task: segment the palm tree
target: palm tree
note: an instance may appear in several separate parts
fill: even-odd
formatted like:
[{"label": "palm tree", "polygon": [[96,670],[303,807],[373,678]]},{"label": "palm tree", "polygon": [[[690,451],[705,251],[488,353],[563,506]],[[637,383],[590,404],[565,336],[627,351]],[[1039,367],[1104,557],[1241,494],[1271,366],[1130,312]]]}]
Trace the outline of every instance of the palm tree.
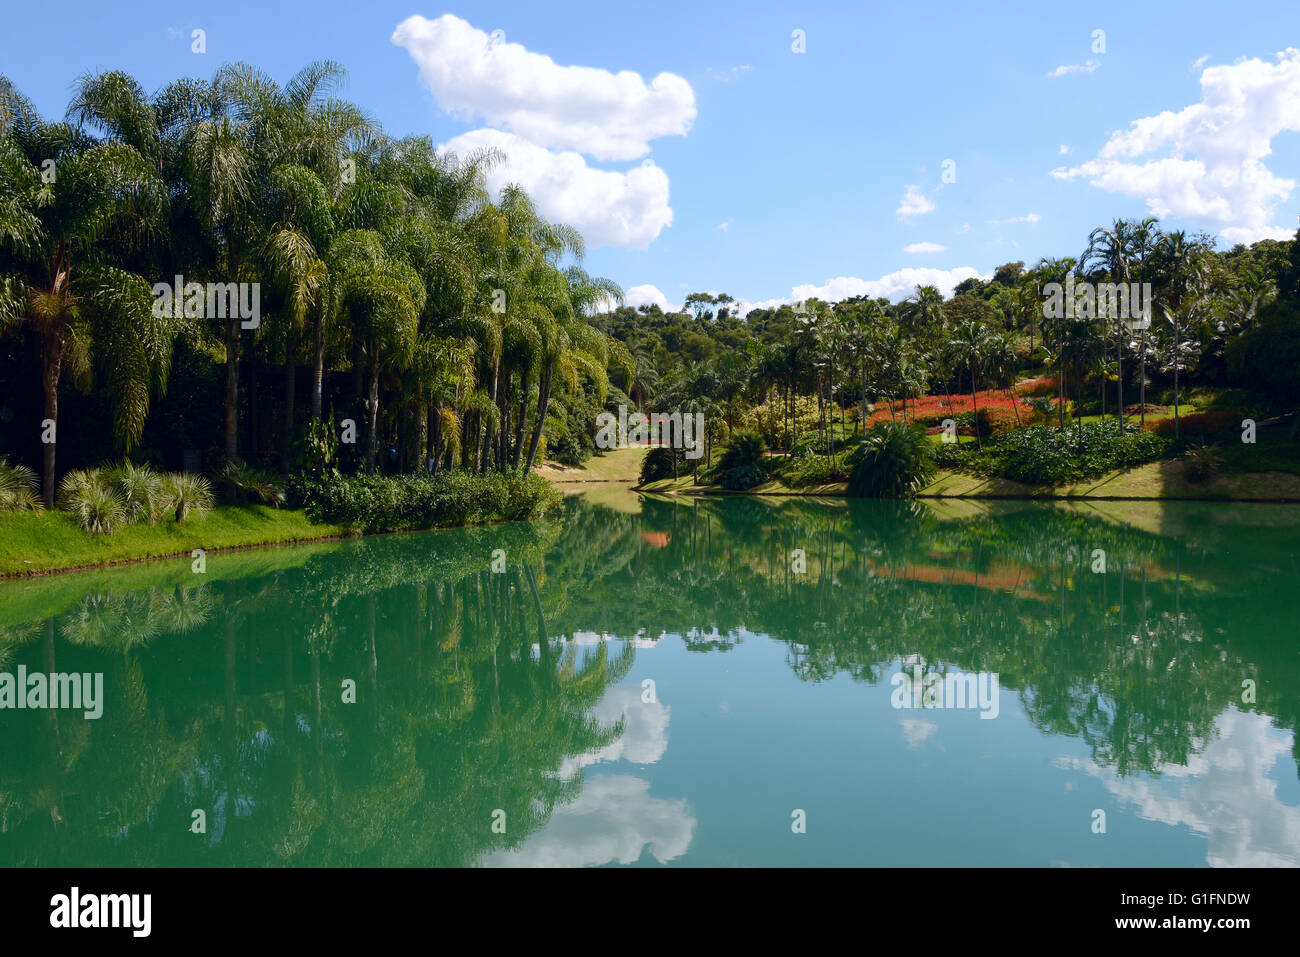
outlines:
[{"label": "palm tree", "polygon": [[[1134,227],[1124,219],[1116,219],[1109,229],[1101,227],[1093,230],[1089,238],[1089,244],[1080,260],[1080,266],[1086,270],[1089,263],[1099,263],[1111,282],[1122,282],[1127,286],[1131,281],[1131,257],[1134,240]],[[1116,377],[1118,393],[1118,405],[1117,414],[1122,427],[1124,413],[1123,390],[1123,350],[1126,337],[1124,323],[1119,315],[1112,316],[1103,314],[1110,304],[1097,301],[1098,317],[1104,323],[1108,318],[1114,322],[1116,330]],[[1102,394],[1104,404],[1104,383]]]},{"label": "palm tree", "polygon": [[[1076,265],[1076,261],[1068,256],[1061,258],[1044,258],[1038,263],[1035,272],[1039,281],[1040,297],[1042,286],[1051,283],[1064,284]],[[1064,364],[1061,360],[1064,354],[1064,317],[1057,319],[1057,338],[1055,352],[1058,369],[1058,405],[1059,427],[1063,433],[1065,426],[1064,419],[1065,393]]]},{"label": "palm tree", "polygon": [[955,335],[948,345],[967,364],[971,380],[971,391],[974,414],[977,445],[982,451],[982,440],[979,420],[977,395],[979,379],[984,364],[997,344],[996,338],[984,324],[974,319],[968,319],[959,324],[953,331]]},{"label": "palm tree", "polygon": [[[0,324],[24,323],[34,330],[41,343],[44,404],[43,499],[48,508],[54,505],[59,380],[66,366],[83,385],[88,382],[95,355],[113,396],[114,432],[123,451],[129,451],[141,438],[151,393],[165,389],[176,323],[170,315],[155,315],[148,281],[127,266],[144,258],[167,209],[166,189],[156,167],[129,144],[111,139],[98,142],[66,123],[47,124],[6,78],[0,77],[0,249],[6,254],[0,269]],[[45,160],[53,160],[53,181],[42,180]]]},{"label": "palm tree", "polygon": [[1158,254],[1166,281],[1162,312],[1172,327],[1173,340],[1166,351],[1166,366],[1174,372],[1175,441],[1179,438],[1180,430],[1180,372],[1195,349],[1196,343],[1182,340],[1183,323],[1198,313],[1202,307],[1201,289],[1205,276],[1205,266],[1200,245],[1189,240],[1182,230],[1165,234],[1161,239]]}]

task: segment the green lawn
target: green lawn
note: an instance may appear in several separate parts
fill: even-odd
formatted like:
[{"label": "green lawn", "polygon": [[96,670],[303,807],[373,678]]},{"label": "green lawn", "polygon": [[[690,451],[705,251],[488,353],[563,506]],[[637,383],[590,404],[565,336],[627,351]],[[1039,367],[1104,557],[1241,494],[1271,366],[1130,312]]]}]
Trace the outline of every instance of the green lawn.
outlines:
[{"label": "green lawn", "polygon": [[0,515],[0,576],[82,567],[175,555],[189,555],[195,548],[214,549],[291,542],[343,535],[340,526],[311,524],[302,511],[255,505],[221,506],[201,518],[191,518],[181,525],[169,518],[155,525],[139,524],[124,527],[109,535],[89,535],[79,528],[70,514],[61,511],[23,512]]},{"label": "green lawn", "polygon": [[648,450],[643,447],[628,447],[597,453],[581,466],[566,466],[549,460],[536,470],[541,475],[554,483],[591,482],[615,482],[634,483],[639,479],[641,464]]}]

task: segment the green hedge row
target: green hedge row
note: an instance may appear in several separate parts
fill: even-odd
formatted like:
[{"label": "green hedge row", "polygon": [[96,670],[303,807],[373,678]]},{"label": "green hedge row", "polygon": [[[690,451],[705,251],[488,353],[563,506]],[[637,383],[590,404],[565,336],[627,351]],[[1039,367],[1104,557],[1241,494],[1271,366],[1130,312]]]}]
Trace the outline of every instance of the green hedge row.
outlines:
[{"label": "green hedge row", "polygon": [[1122,429],[1114,419],[1061,429],[1054,427],[1026,427],[988,439],[982,453],[971,443],[941,445],[935,456],[941,467],[964,469],[978,474],[998,476],[1030,484],[1053,484],[1094,476],[1110,470],[1138,465],[1164,458],[1168,454],[1171,443],[1165,437],[1132,425]]},{"label": "green hedge row", "polygon": [[328,475],[297,480],[291,490],[294,502],[303,507],[312,521],[336,524],[363,531],[388,531],[486,523],[493,521],[521,521],[540,517],[560,502],[560,495],[549,482],[534,473],[525,478],[521,471],[483,474],[457,470],[437,473],[399,476],[362,475],[358,476]]}]

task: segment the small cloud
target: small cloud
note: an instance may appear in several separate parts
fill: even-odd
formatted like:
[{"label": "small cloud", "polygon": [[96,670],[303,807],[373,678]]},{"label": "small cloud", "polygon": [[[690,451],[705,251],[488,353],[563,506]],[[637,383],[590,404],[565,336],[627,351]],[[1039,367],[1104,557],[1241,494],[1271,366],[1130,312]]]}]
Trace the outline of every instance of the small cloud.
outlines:
[{"label": "small cloud", "polygon": [[939,729],[936,724],[923,720],[905,719],[900,721],[904,739],[909,747],[915,749],[936,733]]},{"label": "small cloud", "polygon": [[954,231],[961,234],[969,233],[971,229],[971,226],[969,222],[963,222],[962,227]]},{"label": "small cloud", "polygon": [[896,212],[897,217],[904,218],[926,214],[933,211],[936,207],[934,203],[920,191],[919,186],[913,184],[906,186],[904,195]]},{"label": "small cloud", "polygon": [[1023,216],[1013,217],[1000,220],[989,220],[990,225],[1002,225],[1022,223],[1032,224],[1036,224],[1042,219],[1039,214],[1031,212]]},{"label": "small cloud", "polygon": [[727,220],[717,225],[716,229],[723,231],[727,231],[731,225],[731,221]]},{"label": "small cloud", "polygon": [[[665,313],[679,312],[682,307],[678,304],[669,303],[666,296],[653,284],[644,284],[631,287],[624,292],[624,304],[635,309],[642,305],[655,304]],[[609,307],[613,307],[612,302]]]},{"label": "small cloud", "polygon": [[1210,57],[1210,55],[1206,54],[1197,59],[1190,64],[1189,69],[1192,72],[1197,72],[1202,69]]},{"label": "small cloud", "polygon": [[904,248],[904,252],[910,254],[922,254],[937,253],[946,251],[947,247],[943,245],[926,241],[909,244]]},{"label": "small cloud", "polygon": [[1092,73],[1100,66],[1100,61],[1090,59],[1081,64],[1060,65],[1045,75],[1049,78],[1059,78],[1070,75],[1080,73]]},{"label": "small cloud", "polygon": [[1071,147],[1065,144],[1061,144],[1058,149],[1058,155],[1068,155],[1071,151]]},{"label": "small cloud", "polygon": [[706,68],[706,74],[709,78],[722,83],[735,83],[743,74],[752,70],[752,66],[748,65],[738,65],[725,70],[716,70],[712,67]]}]

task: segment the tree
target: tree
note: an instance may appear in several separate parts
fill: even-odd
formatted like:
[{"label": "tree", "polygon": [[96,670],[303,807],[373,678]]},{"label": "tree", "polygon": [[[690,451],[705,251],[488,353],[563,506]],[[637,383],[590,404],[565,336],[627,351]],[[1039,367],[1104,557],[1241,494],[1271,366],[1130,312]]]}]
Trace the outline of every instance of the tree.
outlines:
[{"label": "tree", "polygon": [[141,438],[151,394],[165,390],[177,320],[169,313],[156,312],[147,280],[126,265],[144,255],[165,215],[168,199],[158,170],[131,145],[111,139],[98,142],[66,123],[47,124],[6,78],[0,77],[0,251],[0,323],[24,323],[34,330],[41,344],[44,407],[42,496],[47,508],[55,504],[59,382],[65,367],[84,385],[97,365],[111,388],[115,438],[126,452]]},{"label": "tree", "polygon": [[982,444],[977,395],[979,379],[985,361],[994,350],[997,341],[986,325],[974,319],[968,319],[963,321],[954,328],[954,336],[949,345],[967,366],[971,377],[971,391],[975,422],[975,432],[978,446],[982,451]]}]

